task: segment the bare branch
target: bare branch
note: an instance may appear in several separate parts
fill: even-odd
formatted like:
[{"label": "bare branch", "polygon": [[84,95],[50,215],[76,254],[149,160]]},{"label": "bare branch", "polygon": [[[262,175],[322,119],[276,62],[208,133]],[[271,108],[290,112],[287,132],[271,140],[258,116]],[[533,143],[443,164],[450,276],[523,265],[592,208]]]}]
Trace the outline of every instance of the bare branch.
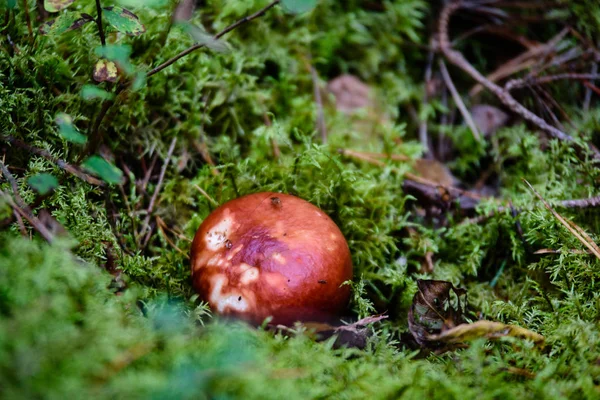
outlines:
[{"label": "bare branch", "polygon": [[[251,15],[243,18],[239,20],[214,36],[214,39],[218,39],[231,31],[244,24],[263,15],[270,9],[276,5],[279,4],[280,0],[275,0],[266,6],[262,9]],[[166,68],[182,58],[196,50],[206,46],[203,44],[199,43],[192,46],[170,59],[149,71],[146,77],[149,77]]]},{"label": "bare branch", "polygon": [[564,74],[549,75],[535,78],[535,77],[524,78],[520,79],[513,79],[507,82],[504,87],[505,90],[509,91],[513,89],[520,88],[532,85],[540,85],[560,80],[591,80],[600,79],[600,74],[592,73],[562,73]]},{"label": "bare branch", "polygon": [[46,150],[31,146],[22,141],[11,136],[2,136],[0,139],[24,149],[32,153],[42,157],[55,164],[62,169],[79,178],[90,184],[102,187],[106,185],[101,181],[83,172],[77,167],[70,164],[54,156]]},{"label": "bare branch", "polygon": [[[573,137],[552,126],[535,114],[530,111],[514,99],[509,93],[499,86],[485,78],[478,70],[473,67],[459,51],[453,49],[449,40],[448,33],[448,26],[451,15],[462,7],[462,1],[458,1],[446,4],[441,13],[439,23],[439,43],[440,49],[444,56],[453,64],[462,69],[478,82],[491,92],[508,108],[526,120],[532,123],[552,137],[560,140],[572,142],[576,140]],[[600,152],[592,146],[588,147],[593,152],[596,159],[600,159]]]},{"label": "bare branch", "polygon": [[481,137],[478,130],[476,125],[470,113],[461,98],[450,76],[446,66],[442,59],[439,60],[440,69],[443,78],[453,98],[455,103],[462,115],[465,122],[469,127],[472,132],[474,137],[477,141],[481,141]]},{"label": "bare branch", "polygon": [[160,172],[159,179],[154,192],[152,196],[148,207],[146,216],[142,225],[139,235],[139,237],[143,237],[148,227],[154,207],[157,198],[162,186],[167,168],[169,164],[171,158],[178,138],[174,138],[171,142],[168,152],[161,170]]}]

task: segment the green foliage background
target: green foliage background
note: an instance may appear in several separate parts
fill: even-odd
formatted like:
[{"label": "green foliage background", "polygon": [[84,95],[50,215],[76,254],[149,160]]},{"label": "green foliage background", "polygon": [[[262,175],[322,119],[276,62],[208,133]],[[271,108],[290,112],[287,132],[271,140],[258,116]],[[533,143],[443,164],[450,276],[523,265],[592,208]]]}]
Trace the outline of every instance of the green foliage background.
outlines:
[{"label": "green foliage background", "polygon": [[[214,318],[192,291],[186,257],[172,248],[160,232],[152,235],[147,250],[140,253],[134,233],[145,216],[130,212],[129,208],[149,201],[131,186],[99,188],[86,184],[46,160],[16,148],[9,148],[5,164],[22,168],[16,175],[21,196],[30,205],[37,197],[26,180],[43,171],[59,178],[60,186],[40,203],[69,231],[69,237],[49,245],[19,237],[19,226],[12,223],[0,237],[0,396],[8,398],[280,398],[284,393],[291,398],[596,398],[600,395],[599,264],[592,256],[567,252],[582,247],[537,201],[521,182],[526,177],[548,201],[595,196],[600,170],[568,144],[550,141],[543,151],[537,134],[518,124],[498,132],[498,147],[482,149],[474,142],[459,146],[456,171],[466,177],[479,171],[478,154],[487,149],[500,166],[501,196],[523,211],[518,217],[525,239],[519,238],[511,212],[499,213],[480,224],[451,221],[447,227],[435,228],[414,214],[401,187],[407,164],[382,168],[349,161],[337,154],[340,147],[421,155],[409,109],[433,116],[443,108],[420,109],[428,30],[439,5],[419,0],[386,1],[384,11],[368,9],[362,1],[322,0],[313,12],[293,17],[277,8],[226,36],[230,52],[198,51],[148,79],[141,90],[121,92],[100,129],[104,145],[119,163],[129,164],[128,180],[141,179],[140,158],[165,157],[170,141],[177,137],[176,162],[186,151],[192,156],[180,171],[170,166],[155,214],[190,237],[215,206],[196,189],[201,188],[220,204],[239,195],[270,189],[295,194],[323,208],[338,224],[348,240],[356,270],[352,317],[387,311],[391,318],[374,329],[367,350],[333,349],[333,342],[315,343],[303,335],[289,338]],[[85,101],[79,93],[91,80],[99,40],[93,23],[59,36],[28,36],[21,2],[4,20],[0,40],[0,130],[75,164],[84,147],[63,140],[53,120],[58,112],[69,113],[82,134],[87,131],[100,107],[99,100]],[[418,278],[446,279],[469,290],[470,315],[527,327],[547,337],[545,349],[509,338],[496,342],[476,341],[467,349],[424,357],[405,345],[406,318]],[[325,107],[330,142],[321,146],[314,130],[316,113],[309,61],[325,82],[341,73],[356,74],[376,90],[380,104],[394,124],[380,127],[372,138],[352,129],[348,119]],[[168,32],[173,1],[160,6],[132,8],[148,31],[137,38],[108,36],[132,47],[131,59],[136,71],[145,71],[193,44],[185,31],[175,27]],[[206,0],[194,15],[193,21],[213,33],[268,3],[262,0],[231,1]],[[583,114],[579,108],[580,90],[563,94],[574,117],[574,131],[589,141],[600,127],[600,108]],[[596,239],[600,221],[597,210],[565,210],[562,214],[580,225]],[[129,289],[116,296],[105,266],[113,261],[123,272]],[[205,144],[217,164],[218,175],[199,157],[195,144]],[[427,252],[433,252],[436,265],[432,276],[417,272]],[[598,20],[593,15],[580,20],[585,34],[598,33]],[[542,247],[568,251],[558,255],[536,256],[531,252]],[[77,10],[95,15],[94,1],[77,1]],[[574,2],[571,19],[585,13],[587,2]],[[0,198],[0,221],[11,215],[7,202]],[[171,238],[185,254],[190,248],[186,239]],[[272,138],[280,145],[281,156],[276,160],[271,149]],[[480,206],[481,213],[497,208],[491,201]],[[502,264],[506,265],[495,286],[490,285]],[[107,247],[116,250],[117,260],[108,260]],[[3,179],[0,188],[10,194],[10,185]],[[410,226],[418,235],[403,234]],[[454,134],[464,138],[462,126]],[[265,126],[265,114],[274,122]],[[155,180],[146,188],[153,193]]]}]

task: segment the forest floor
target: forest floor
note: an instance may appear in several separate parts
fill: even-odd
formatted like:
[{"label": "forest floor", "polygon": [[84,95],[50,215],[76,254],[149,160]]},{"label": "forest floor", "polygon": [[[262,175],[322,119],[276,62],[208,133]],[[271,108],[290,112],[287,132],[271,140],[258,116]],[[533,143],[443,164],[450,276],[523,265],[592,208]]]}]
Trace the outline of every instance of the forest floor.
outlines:
[{"label": "forest floor", "polygon": [[[600,267],[599,231],[600,61],[600,11],[595,0],[559,1],[457,1],[213,0],[201,1],[147,0],[7,0],[0,5],[0,398],[154,398],[259,399],[366,398],[520,399],[600,397]],[[333,219],[348,241],[354,268],[350,303],[343,316],[326,326],[305,324],[276,330],[266,323],[259,327],[218,317],[194,290],[190,274],[190,244],[201,222],[218,206],[242,195],[264,191],[294,194],[319,207]]]}]

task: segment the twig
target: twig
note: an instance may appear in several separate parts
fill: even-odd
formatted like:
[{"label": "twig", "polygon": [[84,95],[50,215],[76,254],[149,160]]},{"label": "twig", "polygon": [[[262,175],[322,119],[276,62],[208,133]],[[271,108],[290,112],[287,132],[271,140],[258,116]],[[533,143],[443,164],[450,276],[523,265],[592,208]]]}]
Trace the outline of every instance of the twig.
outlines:
[{"label": "twig", "polygon": [[[565,28],[546,43],[534,47],[528,50],[516,57],[503,64],[485,78],[493,83],[525,69],[534,67],[537,64],[536,59],[545,59],[548,53],[555,48],[560,41],[569,33],[569,29]],[[478,83],[469,92],[469,96],[474,97],[483,89],[482,85]]]},{"label": "twig", "polygon": [[102,187],[106,185],[101,181],[83,172],[76,167],[58,158],[54,157],[51,153],[46,150],[34,147],[27,144],[22,141],[11,136],[4,136],[0,138],[9,143],[17,146],[37,155],[42,157],[55,164],[62,169],[77,177],[90,184]]},{"label": "twig", "polygon": [[28,0],[23,0],[24,11],[26,19],[27,29],[28,27],[29,38],[32,43],[34,39],[33,35],[33,32],[30,14],[29,6],[28,4]]},{"label": "twig", "polygon": [[553,209],[548,203],[533,187],[527,180],[523,179],[532,192],[542,201],[544,205],[561,224],[570,232],[583,244],[600,260],[600,248],[584,230],[577,225],[571,221],[566,219]]},{"label": "twig", "polygon": [[[271,143],[274,159],[277,160],[280,158],[281,152],[277,142],[275,138],[271,137],[270,141]],[[269,117],[267,112],[264,112],[263,117],[264,115],[264,120],[265,124],[267,127],[271,127],[272,123]]]},{"label": "twig", "polygon": [[16,219],[18,224],[19,224],[19,228],[23,237],[27,237],[28,235],[27,231],[20,213],[15,209],[13,209],[13,213]]},{"label": "twig", "polygon": [[320,88],[319,87],[319,78],[316,69],[311,65],[309,65],[310,72],[312,80],[314,93],[314,97],[317,108],[317,129],[321,137],[321,141],[324,145],[327,141],[327,131],[324,116],[323,105]]},{"label": "twig", "polygon": [[525,87],[531,85],[539,85],[548,83],[560,80],[589,80],[600,79],[600,75],[595,73],[562,73],[564,74],[549,75],[536,78],[534,77],[518,79],[514,79],[510,80],[505,84],[504,89],[508,91],[513,89]]},{"label": "twig", "polygon": [[478,141],[481,141],[481,137],[478,130],[476,125],[470,113],[466,107],[459,94],[450,76],[444,61],[441,58],[439,61],[440,69],[443,78],[453,98],[455,103],[462,115],[464,120],[471,130],[475,139]]},{"label": "twig", "polygon": [[591,90],[597,94],[600,95],[600,88],[597,87],[588,81],[585,81],[583,82],[586,87],[587,88]]},{"label": "twig", "polygon": [[215,200],[204,190],[197,185],[193,183],[193,187],[199,191],[210,203],[217,207],[219,206],[219,203]]},{"label": "twig", "polygon": [[[431,81],[432,75],[432,68],[434,53],[431,49],[428,53],[427,65],[426,66],[424,78],[425,88],[422,101],[423,105],[427,105],[429,100],[429,93],[428,87]],[[428,133],[427,126],[427,118],[423,118],[419,123],[419,139],[424,150],[424,157],[431,157],[432,153],[429,147]]]},{"label": "twig", "polygon": [[14,201],[12,197],[0,190],[0,195],[6,198],[9,204],[17,213],[29,221],[32,226],[36,229],[45,240],[49,242],[53,242],[54,236],[34,214],[28,206],[24,202],[19,193],[17,182],[1,160],[0,163],[0,169],[3,175],[11,185],[14,197]]},{"label": "twig", "polygon": [[146,216],[144,220],[138,237],[142,237],[146,232],[154,207],[157,198],[162,186],[167,168],[169,164],[171,158],[178,138],[173,138],[170,145],[168,152],[161,170],[160,172],[159,179],[154,192],[152,196],[148,207]]},{"label": "twig", "polygon": [[96,0],[96,4],[97,14],[96,23],[98,27],[100,39],[102,46],[105,46],[106,44],[105,36],[103,28],[102,17],[102,8],[100,2],[100,0]]},{"label": "twig", "polygon": [[[441,12],[439,26],[439,42],[440,50],[450,62],[462,69],[478,82],[491,92],[507,107],[526,120],[532,123],[542,130],[546,132],[552,137],[565,141],[573,142],[575,139],[571,136],[552,126],[520,104],[506,91],[496,84],[487,79],[466,60],[462,53],[452,48],[448,36],[448,27],[450,16],[462,6],[462,1],[447,3]],[[596,159],[600,158],[600,152],[593,147],[589,147]]]},{"label": "twig", "polygon": [[169,238],[164,229],[168,229],[165,222],[158,216],[156,216],[156,220],[158,228],[169,245],[184,256],[187,260],[190,257],[182,250],[170,239]]},{"label": "twig", "polygon": [[564,200],[559,203],[562,207],[571,208],[591,208],[600,207],[600,196],[597,196],[589,198],[581,199],[568,200]]},{"label": "twig", "polygon": [[[233,24],[225,28],[225,29],[214,36],[214,39],[218,39],[231,31],[244,24],[250,21],[263,15],[270,9],[276,5],[279,4],[280,0],[276,0],[274,1],[255,13],[249,16],[244,17]],[[150,77],[171,65],[180,59],[184,57],[192,52],[206,46],[203,44],[199,43],[192,46],[170,59],[149,71],[146,77]]]},{"label": "twig", "polygon": [[[585,96],[583,106],[583,112],[586,113],[590,110],[589,109],[591,101],[592,90],[588,87],[586,87]],[[592,74],[596,75],[598,71],[598,63],[594,62],[592,66],[591,74]],[[593,81],[589,83],[593,83]]]},{"label": "twig", "polygon": [[105,100],[102,103],[101,108],[98,114],[95,119],[94,124],[90,127],[88,135],[90,139],[88,144],[84,150],[79,156],[78,161],[80,161],[88,154],[94,151],[99,144],[101,140],[101,138],[98,133],[102,121],[111,107],[114,103],[117,95],[123,89],[117,88],[113,99]]}]

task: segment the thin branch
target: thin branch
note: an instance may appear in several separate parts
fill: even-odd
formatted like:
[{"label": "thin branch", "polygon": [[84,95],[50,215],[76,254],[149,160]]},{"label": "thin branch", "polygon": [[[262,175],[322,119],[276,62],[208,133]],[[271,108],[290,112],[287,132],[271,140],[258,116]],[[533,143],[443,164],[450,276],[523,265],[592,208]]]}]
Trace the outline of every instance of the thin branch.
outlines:
[{"label": "thin branch", "polygon": [[561,224],[595,255],[600,260],[600,248],[586,232],[580,227],[573,222],[563,217],[551,207],[547,201],[539,194],[527,180],[523,179],[523,180],[529,188],[535,195]]},{"label": "thin branch", "polygon": [[27,29],[28,27],[29,38],[32,43],[34,39],[32,26],[30,12],[28,2],[28,0],[23,0],[24,11],[26,19]]},{"label": "thin branch", "polygon": [[143,222],[142,227],[138,236],[141,237],[145,234],[149,224],[156,200],[161,189],[164,180],[165,174],[174,150],[178,138],[173,138],[159,176],[159,179],[154,192],[152,196],[148,207],[146,216]]},{"label": "thin branch", "polygon": [[101,108],[99,112],[94,121],[93,125],[90,127],[88,136],[90,139],[88,144],[78,158],[78,163],[87,155],[93,152],[99,144],[101,140],[101,138],[99,134],[99,130],[102,122],[111,107],[115,102],[117,96],[121,89],[117,88],[113,99],[105,100],[102,103]]},{"label": "thin branch", "polygon": [[600,196],[596,196],[594,197],[582,199],[564,200],[559,203],[562,207],[571,208],[593,208],[600,207]]},{"label": "thin branch", "polygon": [[193,187],[201,193],[210,203],[216,207],[220,206],[219,205],[219,203],[215,200],[204,190],[197,185],[193,183]]},{"label": "thin branch", "polygon": [[[591,101],[592,91],[589,87],[586,87],[585,96],[583,106],[583,112],[586,113],[589,111]],[[596,75],[598,71],[598,63],[594,62],[592,66],[591,74]],[[595,83],[592,80],[591,84]]]},{"label": "thin branch", "polygon": [[[244,17],[233,24],[225,28],[225,29],[214,36],[214,39],[218,39],[231,31],[244,24],[263,15],[270,9],[276,5],[279,4],[280,0],[276,0],[271,3],[255,13],[249,16]],[[150,77],[171,65],[180,59],[191,53],[196,50],[206,46],[203,44],[199,43],[192,46],[170,59],[156,67],[148,72],[147,77]]]},{"label": "thin branch", "polygon": [[520,88],[532,85],[540,85],[560,80],[591,80],[600,79],[600,74],[592,73],[562,73],[564,74],[549,75],[536,78],[532,77],[528,78],[514,79],[510,80],[505,84],[504,89],[508,91],[513,89]]},{"label": "thin branch", "polygon": [[5,197],[11,207],[21,216],[28,220],[32,226],[36,229],[45,240],[49,242],[53,242],[54,236],[40,220],[34,215],[32,211],[22,199],[19,193],[17,182],[1,160],[0,162],[0,170],[4,176],[11,185],[14,197],[14,201],[12,197],[0,190],[0,196]]},{"label": "thin branch", "polygon": [[[428,87],[431,81],[432,75],[432,68],[434,53],[431,49],[428,53],[427,65],[426,65],[424,77],[425,84],[425,88],[423,96],[423,105],[427,105],[429,101],[429,91]],[[431,157],[432,153],[429,148],[428,131],[427,122],[427,118],[422,118],[419,123],[419,139],[424,150],[424,157]]]},{"label": "thin branch", "polygon": [[324,145],[327,141],[327,130],[324,117],[323,105],[320,88],[319,87],[319,78],[316,69],[311,65],[309,65],[309,68],[312,80],[314,93],[314,97],[317,108],[317,129],[321,137],[321,141]]},{"label": "thin branch", "polygon": [[0,139],[25,150],[42,157],[55,164],[62,169],[90,184],[102,187],[105,186],[105,183],[83,172],[76,167],[54,156],[46,150],[34,147],[27,144],[22,141],[11,136],[2,136]]},{"label": "thin branch", "polygon": [[99,34],[102,46],[105,46],[106,44],[105,36],[103,28],[102,15],[102,8],[100,2],[100,0],[96,0],[96,4],[97,14],[96,23],[98,27]]},{"label": "thin branch", "polygon": [[450,76],[444,61],[441,58],[439,61],[440,69],[441,73],[446,85],[450,92],[453,98],[456,105],[461,113],[466,124],[468,125],[472,132],[474,137],[477,141],[481,141],[481,137],[478,130],[476,125],[470,113],[466,107],[459,94]]},{"label": "thin branch", "polygon": [[[462,7],[462,1],[448,3],[441,12],[439,26],[439,42],[440,50],[451,63],[462,69],[483,86],[490,91],[507,107],[526,120],[532,123],[542,130],[546,132],[552,137],[560,140],[572,142],[576,140],[573,137],[552,126],[535,114],[530,111],[514,99],[509,93],[499,86],[485,78],[479,71],[472,66],[460,52],[452,48],[448,36],[448,26],[451,15]],[[596,159],[600,159],[600,152],[593,147],[589,147]]]}]

